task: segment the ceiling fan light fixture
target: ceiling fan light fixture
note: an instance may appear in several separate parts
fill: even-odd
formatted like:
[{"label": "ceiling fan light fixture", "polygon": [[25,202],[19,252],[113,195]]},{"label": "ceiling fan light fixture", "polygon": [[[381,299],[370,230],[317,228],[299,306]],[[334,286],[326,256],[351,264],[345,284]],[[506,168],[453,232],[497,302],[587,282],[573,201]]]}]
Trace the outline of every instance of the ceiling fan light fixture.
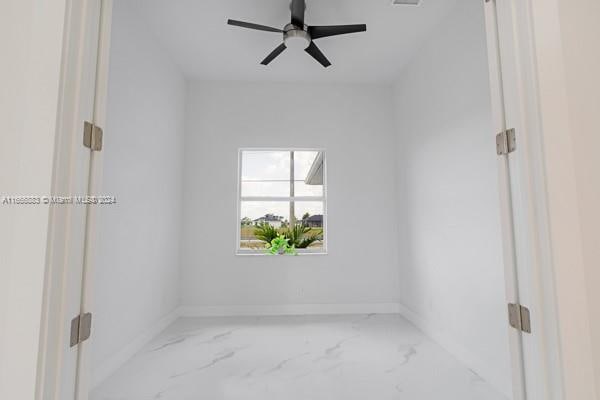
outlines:
[{"label": "ceiling fan light fixture", "polygon": [[311,42],[310,35],[306,31],[298,29],[292,29],[284,33],[284,42],[287,48],[294,50],[304,50],[308,48]]}]

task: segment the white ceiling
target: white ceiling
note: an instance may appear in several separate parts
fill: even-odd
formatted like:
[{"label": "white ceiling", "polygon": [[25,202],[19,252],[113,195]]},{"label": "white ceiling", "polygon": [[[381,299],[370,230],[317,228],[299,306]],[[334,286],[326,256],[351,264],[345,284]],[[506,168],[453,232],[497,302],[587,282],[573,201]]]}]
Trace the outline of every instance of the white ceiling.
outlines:
[{"label": "white ceiling", "polygon": [[230,18],[281,28],[290,20],[289,0],[127,0],[188,78],[205,80],[321,82],[391,82],[397,77],[402,67],[431,31],[455,4],[457,0],[423,0],[419,6],[391,6],[391,0],[308,0],[305,21],[308,25],[326,25],[367,23],[367,32],[320,39],[315,42],[334,65],[325,69],[302,50],[297,52],[288,49],[268,66],[261,66],[259,62],[283,41],[280,34],[245,29],[226,25],[226,20]]}]

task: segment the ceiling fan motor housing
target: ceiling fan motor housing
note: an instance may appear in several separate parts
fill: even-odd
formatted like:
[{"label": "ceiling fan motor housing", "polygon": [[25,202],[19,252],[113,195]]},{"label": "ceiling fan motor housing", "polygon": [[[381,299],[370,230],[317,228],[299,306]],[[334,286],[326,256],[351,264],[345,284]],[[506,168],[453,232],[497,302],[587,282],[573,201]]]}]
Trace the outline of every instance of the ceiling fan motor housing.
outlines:
[{"label": "ceiling fan motor housing", "polygon": [[311,42],[311,38],[308,32],[303,28],[298,27],[293,24],[289,24],[284,27],[284,42],[287,48],[295,49],[304,50],[308,48]]}]

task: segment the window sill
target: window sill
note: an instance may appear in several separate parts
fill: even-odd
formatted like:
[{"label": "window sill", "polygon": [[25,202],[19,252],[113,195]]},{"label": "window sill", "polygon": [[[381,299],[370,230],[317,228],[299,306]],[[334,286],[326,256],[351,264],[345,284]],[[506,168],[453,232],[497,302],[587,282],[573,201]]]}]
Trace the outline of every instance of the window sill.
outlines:
[{"label": "window sill", "polygon": [[[237,250],[235,254],[237,256],[255,256],[276,257],[280,256],[289,257],[296,257],[289,255],[273,255],[260,251],[243,251]],[[316,251],[312,252],[308,251],[302,252],[298,251],[297,256],[324,256],[329,254],[325,249],[324,251]]]}]

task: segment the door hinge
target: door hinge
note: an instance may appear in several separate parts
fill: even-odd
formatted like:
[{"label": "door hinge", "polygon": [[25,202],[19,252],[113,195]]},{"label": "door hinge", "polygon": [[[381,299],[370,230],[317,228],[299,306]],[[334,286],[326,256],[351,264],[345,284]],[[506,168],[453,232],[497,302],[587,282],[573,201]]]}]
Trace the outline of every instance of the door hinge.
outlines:
[{"label": "door hinge", "polygon": [[509,322],[512,327],[523,332],[531,333],[531,325],[530,312],[528,308],[519,304],[509,303],[508,306],[508,310]]},{"label": "door hinge", "polygon": [[93,151],[101,151],[103,144],[103,129],[87,121],[84,121],[84,129],[83,142],[84,146],[89,148]]},{"label": "door hinge", "polygon": [[496,150],[498,155],[506,155],[516,150],[516,134],[515,129],[510,129],[505,131],[501,132],[496,135]]},{"label": "door hinge", "polygon": [[71,322],[70,343],[70,347],[73,347],[89,339],[91,335],[92,315],[91,313],[85,313],[74,318]]}]

